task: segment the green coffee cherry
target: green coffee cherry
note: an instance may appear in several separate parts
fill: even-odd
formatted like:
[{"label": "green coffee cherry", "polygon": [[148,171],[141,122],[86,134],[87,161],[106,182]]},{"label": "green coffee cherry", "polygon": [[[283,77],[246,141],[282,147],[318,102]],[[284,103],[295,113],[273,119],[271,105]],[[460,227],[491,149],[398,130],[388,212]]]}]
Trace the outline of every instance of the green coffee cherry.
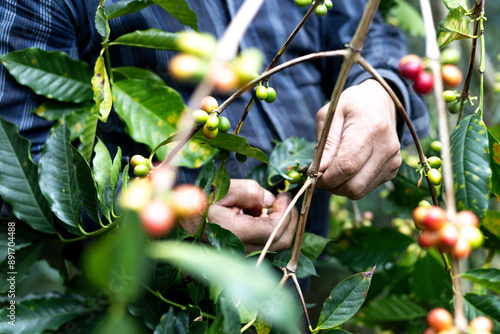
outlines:
[{"label": "green coffee cherry", "polygon": [[141,155],[136,155],[132,156],[132,157],[130,161],[130,165],[131,163],[132,167],[135,167],[139,165],[143,165],[148,166],[148,159],[147,159]]},{"label": "green coffee cherry", "polygon": [[458,100],[454,100],[456,101],[451,102],[448,107],[448,111],[452,114],[456,114],[460,112],[461,104],[462,103]]},{"label": "green coffee cherry", "polygon": [[302,179],[302,175],[298,171],[292,170],[287,173],[287,176],[291,178],[291,180],[287,180],[292,184],[296,184],[300,183]]},{"label": "green coffee cherry", "polygon": [[328,10],[330,10],[333,6],[333,2],[330,0],[325,0],[324,3]]},{"label": "green coffee cherry", "polygon": [[219,118],[219,122],[218,127],[219,131],[223,132],[227,132],[229,130],[230,126],[230,122],[226,117],[222,116],[220,117]]},{"label": "green coffee cherry", "polygon": [[213,139],[217,137],[218,133],[218,128],[216,128],[213,130],[208,129],[206,123],[205,126],[203,128],[203,132],[204,136],[208,139]]},{"label": "green coffee cherry", "polygon": [[450,102],[455,101],[456,97],[456,93],[453,91],[449,90],[445,90],[443,93],[443,95],[445,102],[449,103]]},{"label": "green coffee cherry", "polygon": [[295,4],[299,7],[304,7],[309,6],[312,2],[312,0],[295,0]]},{"label": "green coffee cherry", "polygon": [[273,87],[268,87],[267,90],[267,95],[265,99],[266,102],[271,103],[275,101],[276,99],[276,92]]},{"label": "green coffee cherry", "polygon": [[207,121],[209,117],[208,113],[203,110],[199,109],[198,110],[194,110],[192,113],[192,116],[196,123],[201,124],[205,124]]},{"label": "green coffee cherry", "polygon": [[425,200],[421,200],[419,203],[419,206],[422,207],[430,207],[432,206],[429,202]]},{"label": "green coffee cherry", "polygon": [[315,14],[319,17],[323,17],[327,14],[328,10],[327,6],[325,4],[321,4],[317,6],[315,10]]},{"label": "green coffee cherry", "polygon": [[440,172],[436,169],[432,168],[427,172],[427,176],[431,184],[435,185],[436,186],[440,185],[442,182],[442,176]]},{"label": "green coffee cherry", "polygon": [[456,51],[458,50],[451,48],[447,48],[449,49],[445,49],[441,54],[441,63],[448,64],[455,64],[459,61],[460,55],[459,51]]},{"label": "green coffee cherry", "polygon": [[208,130],[213,131],[217,129],[220,121],[219,120],[219,115],[215,113],[215,114],[210,115],[207,120],[205,126],[206,126]]},{"label": "green coffee cherry", "polygon": [[431,168],[433,168],[437,169],[441,167],[442,166],[442,162],[440,158],[436,156],[432,156],[428,158],[429,164]]},{"label": "green coffee cherry", "polygon": [[236,153],[235,156],[236,160],[243,163],[246,162],[247,158],[248,157],[244,155],[239,153]]},{"label": "green coffee cherry", "polygon": [[267,97],[268,92],[266,87],[262,85],[259,85],[256,90],[256,97],[260,100],[265,100]]},{"label": "green coffee cherry", "polygon": [[217,153],[216,159],[217,157],[217,160],[221,161],[221,162],[226,160],[228,159],[230,155],[230,151],[222,149]]},{"label": "green coffee cherry", "polygon": [[134,175],[138,177],[144,177],[148,175],[149,174],[149,170],[148,166],[141,164],[140,164],[134,167]]},{"label": "green coffee cherry", "polygon": [[438,153],[441,153],[442,148],[442,144],[441,142],[436,140],[437,141],[433,141],[430,146],[432,150]]}]

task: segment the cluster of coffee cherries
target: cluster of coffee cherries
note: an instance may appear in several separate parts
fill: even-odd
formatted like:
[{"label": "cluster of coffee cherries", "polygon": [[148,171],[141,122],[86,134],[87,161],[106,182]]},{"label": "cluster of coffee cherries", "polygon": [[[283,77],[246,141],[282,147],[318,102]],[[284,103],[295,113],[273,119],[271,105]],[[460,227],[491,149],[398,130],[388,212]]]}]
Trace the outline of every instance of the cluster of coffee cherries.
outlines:
[{"label": "cluster of coffee cherries", "polygon": [[136,178],[130,182],[120,198],[120,203],[121,207],[137,212],[141,221],[143,227],[146,234],[152,238],[161,238],[168,234],[175,226],[176,221],[182,220],[195,219],[201,215],[205,210],[207,205],[207,196],[200,188],[190,184],[182,184],[177,186],[172,189],[175,181],[175,173],[167,167],[160,167],[151,171],[145,176]]},{"label": "cluster of coffee cherries", "polygon": [[[327,13],[333,6],[333,2],[330,0],[324,0],[322,3],[317,6],[315,10],[315,14],[319,17],[324,17]],[[295,4],[299,7],[306,7],[312,4],[312,0],[295,0]]]},{"label": "cluster of coffee cherries", "polygon": [[442,165],[442,162],[440,158],[436,156],[432,156],[428,158],[428,163],[430,168],[427,172],[427,176],[429,180],[429,182],[435,186],[438,186],[442,184],[442,175],[440,169]]},{"label": "cluster of coffee cherries", "polygon": [[[192,31],[186,31],[179,34],[176,40],[176,47],[181,52],[172,57],[169,63],[168,68],[169,72],[173,78],[181,82],[197,82],[207,75],[210,59],[215,52],[217,41],[213,35],[206,33],[200,33]],[[227,94],[242,86],[251,80],[255,78],[262,69],[263,57],[261,51],[255,48],[250,48],[241,52],[235,59],[228,63],[221,66],[213,76],[211,80],[216,90],[223,94]]]},{"label": "cluster of coffee cherries", "polygon": [[422,230],[418,240],[420,246],[424,248],[430,248],[434,247],[443,252],[448,252],[455,258],[459,259],[468,257],[473,249],[477,249],[482,245],[484,238],[482,233],[479,228],[479,221],[477,217],[473,212],[466,210],[461,211],[457,213],[454,223],[448,221],[445,210],[437,206],[431,206],[427,203],[414,209],[412,214],[415,225],[417,229]]},{"label": "cluster of coffee cherries", "polygon": [[[420,56],[413,54],[403,56],[400,61],[398,67],[399,72],[402,77],[412,80],[414,91],[425,96],[427,94],[433,89],[434,81],[432,74],[426,70],[424,62]],[[451,49],[446,49],[441,55],[441,73],[444,85],[448,87],[456,87],[462,83],[463,76],[459,68],[455,65],[459,59],[458,51]]]},{"label": "cluster of coffee cherries", "polygon": [[[427,315],[426,319],[429,327],[425,330],[423,334],[455,334],[460,332],[457,329],[453,324],[453,318],[449,311],[443,308],[438,307],[431,310]],[[466,333],[469,334],[490,334],[493,330],[493,325],[492,321],[488,318],[484,316],[478,316],[470,321]]]},{"label": "cluster of coffee cherries", "polygon": [[212,139],[216,138],[219,132],[227,132],[230,127],[230,121],[225,117],[218,114],[217,110],[218,106],[218,102],[214,97],[210,96],[205,96],[201,101],[201,109],[194,110],[192,113],[192,116],[195,122],[203,126],[203,132],[204,136],[208,139]]},{"label": "cluster of coffee cherries", "polygon": [[271,103],[275,101],[276,99],[276,93],[275,89],[269,86],[266,81],[266,83],[264,84],[260,83],[256,88],[255,92],[256,96],[259,100],[263,100],[267,102],[267,103]]}]

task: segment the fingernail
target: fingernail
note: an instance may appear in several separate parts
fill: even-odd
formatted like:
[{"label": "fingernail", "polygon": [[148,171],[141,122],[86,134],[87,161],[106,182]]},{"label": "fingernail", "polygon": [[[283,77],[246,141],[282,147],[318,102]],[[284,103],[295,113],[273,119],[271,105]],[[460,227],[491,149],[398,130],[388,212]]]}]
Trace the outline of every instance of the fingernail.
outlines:
[{"label": "fingernail", "polygon": [[264,198],[264,203],[263,203],[265,207],[270,207],[274,204],[275,200],[275,199],[274,195],[270,192],[269,191],[265,191]]}]

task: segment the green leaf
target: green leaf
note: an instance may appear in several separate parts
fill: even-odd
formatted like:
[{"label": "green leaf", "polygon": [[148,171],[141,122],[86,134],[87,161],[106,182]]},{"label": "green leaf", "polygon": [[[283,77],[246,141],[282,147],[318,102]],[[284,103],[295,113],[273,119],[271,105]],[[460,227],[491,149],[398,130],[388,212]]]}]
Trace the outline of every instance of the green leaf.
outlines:
[{"label": "green leaf", "polygon": [[342,329],[331,329],[333,330],[328,330],[322,333],[325,334],[351,334],[351,333]]},{"label": "green leaf", "polygon": [[[105,188],[106,182],[109,186],[109,180],[111,173],[112,167],[112,163],[110,155],[108,150],[104,143],[99,139],[98,140],[94,148],[95,155],[92,162],[94,178],[97,184],[97,192],[99,201],[103,204],[104,196],[103,196]],[[100,210],[106,210],[105,207]],[[109,218],[109,215],[106,216]]]},{"label": "green leaf", "polygon": [[466,316],[469,321],[478,316],[485,316],[489,318],[493,321],[494,327],[492,334],[500,334],[500,297],[493,295],[478,295],[470,293],[467,293],[464,298],[464,307]]},{"label": "green leaf", "polygon": [[465,117],[452,132],[450,136],[450,148],[453,167],[456,199],[458,210],[470,210],[476,214],[481,221],[485,215],[488,205],[491,173],[488,150],[488,137],[484,123],[478,113]]},{"label": "green leaf", "polygon": [[192,281],[194,282],[189,282],[187,285],[187,289],[190,297],[193,303],[196,305],[201,302],[205,295],[205,287],[203,284],[196,282]]},{"label": "green leaf", "polygon": [[221,296],[219,299],[220,305],[220,309],[224,317],[223,333],[232,334],[239,334],[241,329],[240,322],[239,314],[237,309],[231,300],[225,297]]},{"label": "green leaf", "polygon": [[323,251],[325,247],[331,240],[327,238],[317,235],[313,233],[305,232],[304,235],[302,244],[301,253],[305,255],[309,258],[313,260],[317,259]]},{"label": "green leaf", "polygon": [[121,168],[122,152],[120,147],[117,147],[117,152],[113,160],[110,177],[110,182],[113,187],[113,194],[117,187],[120,175]]},{"label": "green leaf", "polygon": [[412,294],[415,295],[417,300],[425,302],[430,301],[442,307],[447,307],[452,299],[453,295],[452,285],[449,276],[445,270],[444,265],[440,259],[438,253],[433,250],[433,253],[427,252],[424,257],[420,258],[415,266],[410,278],[410,289]]},{"label": "green leaf", "polygon": [[154,334],[181,334],[186,333],[189,324],[185,322],[181,316],[177,316],[175,315],[173,307],[170,307],[169,311],[162,316],[160,322],[155,329]]},{"label": "green leaf", "polygon": [[67,125],[70,132],[69,141],[71,142],[75,140],[81,136],[84,131],[88,131],[86,127],[86,123],[90,116],[96,117],[91,114],[92,108],[80,111],[70,114],[64,118],[63,122]]},{"label": "green leaf", "polygon": [[490,268],[486,269],[476,269],[470,270],[462,274],[461,276],[468,279],[473,282],[485,287],[497,293],[500,293],[500,270],[495,268]]},{"label": "green leaf", "polygon": [[487,211],[487,212],[483,221],[482,222],[482,226],[483,226],[490,232],[497,237],[500,238],[500,212],[494,211]]},{"label": "green leaf", "polygon": [[[311,276],[318,276],[314,265],[311,259],[310,259],[302,253],[299,257],[298,265],[296,273],[297,278],[305,278]],[[290,260],[292,254],[292,250],[285,250],[277,253],[272,262],[273,265],[279,267],[286,267]]]},{"label": "green leaf", "polygon": [[495,195],[500,202],[500,143],[488,129],[489,148],[489,152],[490,164],[492,172],[491,187],[491,193]]},{"label": "green leaf", "polygon": [[[131,79],[115,82],[113,86],[114,106],[121,119],[125,122],[129,135],[137,142],[143,143],[149,146],[152,151],[162,140],[162,138],[166,138],[173,134],[176,128],[176,124],[181,114],[184,109],[184,105],[180,96],[176,91],[168,87],[164,84],[161,86],[156,84],[152,84],[145,80]],[[164,157],[166,152],[163,150],[157,153],[159,160]]]},{"label": "green leaf", "polygon": [[35,334],[41,334],[48,330],[56,331],[60,326],[87,312],[94,311],[92,306],[83,306],[82,299],[74,295],[64,295],[52,293],[42,297],[31,298],[16,302],[15,327],[10,325],[5,319],[9,319],[9,311],[6,306],[0,310],[0,316],[2,320],[0,323],[0,332],[10,334],[26,333]]},{"label": "green leaf", "polygon": [[93,177],[92,171],[88,163],[81,153],[77,149],[73,148],[74,151],[73,160],[76,170],[77,183],[83,209],[94,222],[98,223],[100,222],[98,198],[97,193],[96,185],[95,181]]},{"label": "green leaf", "polygon": [[239,256],[243,256],[246,252],[245,245],[241,241],[235,234],[230,231],[223,228],[219,225],[215,224],[207,223],[207,231],[206,231],[209,242],[218,250],[224,250],[232,255]]},{"label": "green leaf", "polygon": [[101,195],[102,199],[100,203],[101,205],[100,207],[103,214],[110,223],[112,220],[114,189],[113,185],[111,183],[111,178],[107,178],[105,182],[103,187],[103,191]]},{"label": "green leaf", "polygon": [[105,13],[108,19],[108,20],[139,11],[153,4],[154,2],[150,0],[122,0],[111,4],[105,8]]},{"label": "green leaf", "polygon": [[400,28],[408,33],[413,36],[424,37],[425,33],[424,23],[420,14],[413,6],[405,1],[398,0],[391,8],[390,13],[392,18],[397,20],[397,24]]},{"label": "green leaf", "polygon": [[[36,243],[32,245],[19,250],[14,253],[15,257],[14,265],[7,263],[9,262],[9,258],[0,265],[0,269],[4,278],[0,280],[0,293],[5,294],[10,288],[11,284],[15,285],[18,284],[29,275],[31,269],[37,260],[43,245],[42,243]],[[2,318],[1,323],[6,318]],[[8,280],[13,277],[12,281]]]},{"label": "green leaf", "polygon": [[178,33],[167,32],[159,29],[150,29],[148,30],[137,30],[131,33],[125,34],[120,36],[112,42],[111,41],[110,45],[122,45],[136,47],[149,48],[165,50],[173,50],[178,51],[179,49],[177,45]]},{"label": "green leaf", "polygon": [[[191,168],[192,169],[199,168],[209,161],[212,160],[217,153],[217,149],[216,149],[205,143],[199,140],[195,139],[190,139],[188,142],[174,158],[171,164],[175,166]],[[168,149],[173,148],[178,143],[173,143],[168,146]]]},{"label": "green leaf", "polygon": [[96,12],[95,19],[95,27],[98,33],[103,37],[103,41],[106,42],[109,40],[110,32],[110,28],[107,16],[106,15],[104,7],[101,5],[99,5]]},{"label": "green leaf", "polygon": [[[0,240],[5,240],[4,246],[5,244],[8,247],[0,247],[0,263],[4,261],[8,256],[9,248],[16,250],[16,251],[29,246],[37,239],[44,236],[38,232],[33,230],[23,223],[19,222],[0,223]],[[15,237],[15,245],[9,244],[10,240],[8,240],[13,237]],[[15,229],[15,231],[11,230]]]},{"label": "green leaf", "polygon": [[83,130],[79,137],[80,142],[79,149],[83,157],[89,162],[94,148],[95,137],[96,139],[96,133],[98,122],[98,118],[93,113],[89,113],[83,125]]},{"label": "green leaf", "polygon": [[106,122],[112,107],[112,97],[109,78],[106,69],[104,58],[101,54],[97,59],[95,64],[94,71],[94,75],[91,81],[92,83],[94,94],[94,101],[96,102],[98,114],[99,119],[103,122]]},{"label": "green leaf", "polygon": [[27,86],[33,90],[36,94],[60,101],[78,103],[92,100],[92,87],[91,83],[92,71],[86,62],[71,59],[67,54],[59,51],[50,52],[35,48],[29,48],[22,50],[0,55],[0,60],[6,67],[11,75],[21,84]]},{"label": "green leaf", "polygon": [[213,181],[215,180],[215,177],[217,173],[217,166],[216,166],[214,161],[212,160],[203,166],[203,167],[198,175],[198,176],[195,182],[195,185],[201,188],[208,195],[210,194]]},{"label": "green leaf", "polygon": [[31,111],[31,112],[36,114],[38,116],[50,121],[62,120],[64,118],[74,113],[78,113],[84,111],[88,111],[92,109],[93,105],[91,102],[86,102],[77,104],[71,103],[60,102],[55,100],[47,100]]},{"label": "green leaf", "polygon": [[[312,160],[316,143],[307,141],[306,139],[292,137],[276,145],[271,154],[268,162],[273,166],[275,166],[274,171],[272,167],[268,169],[268,181],[273,182],[273,177],[285,174],[289,171],[286,168],[299,162],[300,166],[303,167],[309,166]],[[280,174],[275,170],[278,170],[282,173]],[[267,163],[266,161],[260,160],[262,161]]]},{"label": "green leaf", "polygon": [[192,322],[186,334],[203,334],[207,332],[208,326],[207,322],[203,322],[197,321],[196,322]]},{"label": "green leaf", "polygon": [[461,7],[457,7],[450,10],[446,17],[439,23],[438,30],[438,43],[440,48],[443,48],[454,40],[458,40],[466,38],[474,38],[471,33],[470,28],[470,19],[466,15],[466,10]]},{"label": "green leaf", "polygon": [[150,70],[134,67],[118,67],[112,69],[114,83],[115,82],[131,79],[140,79],[148,81],[152,84],[156,84],[161,86],[165,85],[164,80],[159,76],[153,72],[149,71]]},{"label": "green leaf", "polygon": [[141,281],[145,275],[147,263],[144,252],[145,242],[146,238],[141,225],[139,218],[135,212],[127,211],[125,214],[125,223],[120,228],[109,232],[106,238],[101,238],[87,249],[84,255],[83,272],[92,284],[99,289],[106,289],[112,293],[113,297],[123,302],[127,302],[133,300],[139,293],[141,285]]},{"label": "green leaf", "polygon": [[448,9],[451,10],[460,7],[464,9],[462,10],[468,11],[467,6],[466,0],[443,0],[443,2]]},{"label": "green leaf", "polygon": [[222,199],[227,193],[229,191],[230,185],[230,177],[225,165],[225,162],[222,162],[220,165],[218,170],[213,184],[215,187],[214,195],[212,203],[215,203]]},{"label": "green leaf", "polygon": [[0,116],[0,158],[0,194],[3,200],[11,206],[15,217],[27,223],[29,226],[38,231],[51,234],[55,233],[53,219],[47,200],[43,196],[38,183],[38,166],[32,161],[30,153],[30,142],[26,139],[20,136],[17,127],[14,123],[9,122]]},{"label": "green leaf", "polygon": [[324,304],[318,321],[318,328],[325,329],[333,328],[341,325],[354,316],[362,305],[366,297],[375,267],[369,272],[359,273],[347,278],[338,284],[332,291],[330,295]]},{"label": "green leaf", "polygon": [[351,267],[355,270],[364,270],[376,264],[380,266],[384,266],[388,262],[392,260],[404,252],[415,240],[391,228],[381,228],[370,227],[352,230],[350,234],[339,241],[339,246],[333,250],[333,255],[339,259],[345,265]]},{"label": "green leaf", "polygon": [[373,301],[361,312],[359,317],[365,322],[370,323],[409,321],[426,317],[427,311],[419,305],[410,299],[405,295],[398,295],[392,294],[392,295]]},{"label": "green leaf", "polygon": [[51,209],[69,231],[75,234],[82,234],[79,228],[80,220],[80,202],[77,183],[77,179],[75,167],[73,163],[73,150],[70,144],[67,142],[69,138],[69,130],[65,124],[60,124],[47,141],[43,148],[39,166],[39,184],[42,192],[48,201]]},{"label": "green leaf", "polygon": [[198,30],[197,25],[197,17],[195,12],[190,9],[188,4],[187,4],[186,0],[153,0],[154,4],[155,3],[167,11],[183,25],[188,26],[197,31]]},{"label": "green leaf", "polygon": [[187,272],[200,279],[207,279],[210,283],[225,288],[226,296],[238,300],[250,310],[255,309],[266,310],[266,314],[277,328],[286,329],[293,327],[296,317],[296,300],[285,286],[277,290],[278,278],[268,267],[257,267],[252,263],[241,261],[241,258],[232,256],[207,247],[183,242],[166,241],[154,243],[150,246],[149,253],[153,258],[163,259],[182,267]]}]

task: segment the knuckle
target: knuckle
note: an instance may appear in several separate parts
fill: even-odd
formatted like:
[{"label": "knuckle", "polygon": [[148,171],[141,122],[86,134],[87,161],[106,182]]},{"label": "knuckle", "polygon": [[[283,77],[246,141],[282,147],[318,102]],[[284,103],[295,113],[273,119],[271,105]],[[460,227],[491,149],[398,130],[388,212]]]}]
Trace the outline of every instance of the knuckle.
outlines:
[{"label": "knuckle", "polygon": [[343,158],[339,160],[339,169],[342,175],[346,177],[350,177],[356,174],[359,170],[361,166],[360,165],[359,161],[353,157],[349,157],[351,158]]}]

